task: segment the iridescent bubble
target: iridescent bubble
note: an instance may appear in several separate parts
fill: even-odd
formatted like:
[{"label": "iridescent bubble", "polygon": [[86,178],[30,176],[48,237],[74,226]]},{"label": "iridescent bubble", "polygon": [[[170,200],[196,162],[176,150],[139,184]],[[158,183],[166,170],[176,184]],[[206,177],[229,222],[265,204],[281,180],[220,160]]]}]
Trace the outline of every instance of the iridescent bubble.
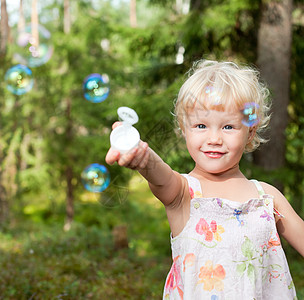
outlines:
[{"label": "iridescent bubble", "polygon": [[257,114],[258,108],[259,110],[259,105],[256,103],[252,102],[250,103],[246,103],[241,111],[241,112],[243,115],[242,123],[246,126],[251,127],[257,125],[259,121]]},{"label": "iridescent bubble", "polygon": [[220,94],[216,89],[215,87],[211,86],[206,86],[205,91],[205,100],[207,100],[210,104],[214,105],[218,105],[221,104],[221,99]]},{"label": "iridescent bubble", "polygon": [[36,67],[40,66],[44,64],[49,60],[52,55],[53,51],[53,46],[50,39],[51,35],[47,29],[41,25],[36,26],[28,25],[25,29],[17,34],[16,42],[17,48],[14,57],[17,61],[30,67]]},{"label": "iridescent bubble", "polygon": [[81,174],[81,179],[84,186],[88,191],[96,193],[99,193],[103,191],[109,186],[110,182],[110,174],[106,167],[97,163],[93,163],[85,168]]},{"label": "iridescent bubble", "polygon": [[34,82],[34,80],[32,76],[32,71],[26,66],[19,64],[8,69],[5,75],[5,80],[7,89],[12,93],[16,95],[21,95],[26,93],[32,89]]},{"label": "iridescent bubble", "polygon": [[83,85],[84,97],[89,101],[95,103],[99,103],[103,101],[108,97],[109,93],[109,77],[105,74],[101,75],[97,73],[93,73],[88,76],[84,79]]}]

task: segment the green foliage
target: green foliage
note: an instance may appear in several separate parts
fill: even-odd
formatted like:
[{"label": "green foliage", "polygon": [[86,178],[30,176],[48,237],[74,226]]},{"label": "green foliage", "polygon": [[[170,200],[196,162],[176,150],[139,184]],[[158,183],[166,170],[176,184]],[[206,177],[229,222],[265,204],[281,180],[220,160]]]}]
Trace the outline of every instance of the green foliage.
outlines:
[{"label": "green foliage", "polygon": [[[87,228],[80,224],[68,233],[63,233],[58,226],[46,227],[35,227],[18,229],[18,233],[2,234],[1,239],[5,241],[5,250],[2,243],[0,260],[1,268],[1,279],[0,289],[2,299],[28,299],[32,297],[36,299],[53,299],[57,298],[64,299],[109,299],[113,297],[117,299],[143,299],[150,296],[161,297],[162,283],[159,279],[159,273],[165,274],[167,269],[158,264],[165,259],[152,258],[144,260],[132,254],[132,250],[117,252],[113,251],[110,235],[95,227]],[[31,230],[31,235],[26,234],[25,229]]]},{"label": "green foliage", "polygon": [[[46,64],[33,70],[35,85],[32,91],[22,96],[13,96],[2,85],[0,89],[1,125],[1,135],[3,182],[9,197],[17,196],[19,200],[13,200],[17,207],[26,198],[43,193],[64,198],[66,168],[73,166],[73,186],[76,192],[76,201],[84,191],[80,181],[80,173],[89,163],[98,162],[104,165],[104,158],[109,147],[109,136],[112,123],[117,119],[116,110],[121,104],[137,109],[140,119],[136,126],[145,140],[175,169],[182,172],[191,170],[193,163],[186,150],[183,138],[177,136],[173,115],[173,102],[193,60],[203,58],[226,59],[254,63],[256,56],[256,39],[259,10],[259,1],[204,1],[199,10],[195,9],[186,14],[178,14],[174,9],[174,3],[158,1],[138,1],[138,28],[129,28],[129,4],[122,1],[120,5],[112,6],[111,1],[79,1],[71,5],[73,23],[69,34],[63,33],[63,1],[45,1],[40,17],[44,20],[44,26],[51,31],[54,50],[51,60]],[[287,141],[288,180],[286,184],[286,191],[290,190],[290,198],[297,198],[302,203],[303,193],[300,187],[303,179],[302,169],[303,135],[303,112],[302,99],[304,93],[302,79],[303,28],[298,24],[294,29],[291,98],[289,110],[291,121],[286,133]],[[110,79],[110,94],[107,100],[99,104],[93,104],[84,99],[82,89],[82,82],[87,75],[95,72],[108,74]],[[126,183],[129,178],[128,172],[115,166],[108,166],[112,177],[120,184]],[[16,61],[12,60],[15,45],[11,45],[7,58],[2,62],[1,76]],[[184,47],[184,61],[180,64],[176,64],[176,55],[179,47]],[[293,180],[299,180],[299,190],[293,193],[291,188]],[[102,48],[100,44],[101,40],[109,41],[109,49]],[[274,178],[275,174],[266,174],[267,177]]]},{"label": "green foliage", "polygon": [[[76,208],[76,219],[70,231],[65,233],[62,229],[63,220],[62,209],[62,203],[50,203],[38,209],[36,204],[23,218],[19,217],[11,227],[0,234],[1,241],[0,252],[0,274],[1,278],[0,289],[1,299],[53,299],[57,297],[63,299],[156,299],[161,298],[165,277],[170,267],[169,229],[164,209],[159,204],[148,189],[147,185],[141,178],[137,177],[132,180],[128,200],[118,207],[109,209],[97,202],[93,203],[77,203]],[[113,228],[122,224],[128,224],[129,249],[116,250],[114,246],[112,232]]]},{"label": "green foliage", "polygon": [[[73,166],[75,188],[81,189],[79,177],[81,172],[89,163],[98,162],[104,164],[104,158],[109,146],[109,135],[112,123],[116,120],[116,109],[123,104],[132,106],[135,90],[130,89],[133,79],[127,72],[132,60],[126,53],[126,44],[124,40],[126,32],[122,21],[118,27],[99,15],[119,16],[120,10],[116,11],[106,1],[97,13],[91,10],[91,3],[80,1],[72,7],[77,10],[77,20],[73,24],[71,34],[63,34],[60,22],[55,27],[52,19],[44,25],[52,31],[52,41],[54,48],[53,56],[47,64],[33,69],[33,75],[35,79],[35,85],[33,91],[21,96],[14,96],[1,86],[1,93],[4,101],[0,101],[3,107],[1,119],[2,124],[1,128],[2,152],[4,158],[2,162],[2,169],[6,170],[13,169],[13,173],[4,172],[3,183],[8,190],[19,180],[18,191],[11,191],[10,195],[24,197],[27,193],[32,192],[52,194],[52,190],[57,187],[66,188],[61,183],[65,181],[65,171],[68,166]],[[84,99],[82,89],[82,83],[85,77],[92,73],[107,73],[110,78],[110,97],[101,104],[93,104]],[[116,168],[111,168],[111,177],[116,178],[120,174],[116,181],[126,182],[127,174]],[[11,57],[15,48],[13,44],[9,51],[9,56],[3,67],[2,72],[15,62]],[[108,39],[112,45],[108,52],[100,48],[100,42],[102,38]],[[50,5],[48,9],[53,9],[54,5]],[[58,6],[62,9],[62,3]]]},{"label": "green foliage", "polygon": [[301,54],[304,50],[304,45],[302,37],[304,32],[303,26],[294,26],[293,38],[292,57],[291,64],[292,68],[291,85],[291,100],[288,109],[290,120],[286,133],[286,156],[288,171],[290,181],[286,188],[290,195],[294,209],[303,215],[304,210],[303,205],[304,193],[303,189],[304,177],[304,162],[303,158],[304,150],[304,110],[303,106],[304,96],[304,82],[303,78],[304,74],[303,70],[304,60]]},{"label": "green foliage", "polygon": [[[139,177],[134,177],[130,184],[130,193],[128,199],[122,206],[111,209],[106,208],[98,203],[78,203],[76,207],[77,218],[69,232],[64,232],[62,228],[63,220],[63,203],[50,203],[35,210],[36,205],[24,216],[17,219],[4,231],[0,233],[1,242],[0,247],[0,294],[2,300],[25,299],[99,299],[128,299],[132,300],[157,299],[161,298],[166,276],[170,268],[171,263],[169,243],[169,230],[164,209],[151,194],[145,181]],[[302,272],[304,264],[303,259],[283,241],[299,298],[304,294]],[[129,249],[116,250],[113,243],[112,229],[120,224],[127,224],[129,244]]]}]

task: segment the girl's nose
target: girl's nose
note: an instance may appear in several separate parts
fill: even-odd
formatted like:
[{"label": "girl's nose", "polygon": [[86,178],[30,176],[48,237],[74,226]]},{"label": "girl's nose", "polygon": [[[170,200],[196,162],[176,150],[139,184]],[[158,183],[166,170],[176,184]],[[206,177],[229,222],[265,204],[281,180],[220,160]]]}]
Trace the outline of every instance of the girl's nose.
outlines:
[{"label": "girl's nose", "polygon": [[222,143],[222,139],[221,134],[217,131],[212,131],[209,133],[208,140],[208,144],[211,145],[221,145]]}]

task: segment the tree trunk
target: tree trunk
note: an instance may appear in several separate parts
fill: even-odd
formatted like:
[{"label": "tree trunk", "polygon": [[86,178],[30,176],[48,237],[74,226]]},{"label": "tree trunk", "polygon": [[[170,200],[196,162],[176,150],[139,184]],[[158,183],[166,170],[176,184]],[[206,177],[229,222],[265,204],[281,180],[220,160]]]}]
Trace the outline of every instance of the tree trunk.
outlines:
[{"label": "tree trunk", "polygon": [[66,132],[67,148],[67,160],[66,171],[65,173],[67,186],[66,203],[66,218],[64,228],[65,232],[66,231],[70,230],[72,222],[73,222],[74,214],[74,189],[72,181],[73,179],[73,174],[72,159],[68,153],[71,141],[72,141],[73,136],[72,129],[71,108],[71,99],[67,97],[66,102],[67,106],[66,110],[67,124]]},{"label": "tree trunk", "polygon": [[[66,97],[66,111],[67,125],[66,129],[67,149],[67,162],[65,174],[67,186],[66,195],[66,218],[64,228],[65,232],[66,231],[70,230],[73,220],[74,216],[74,189],[72,181],[73,179],[73,169],[70,156],[68,152],[69,151],[69,147],[73,137],[72,129],[71,108],[71,99]],[[64,0],[64,33],[66,34],[70,33],[71,26],[70,4],[69,0]]]},{"label": "tree trunk", "polygon": [[66,218],[64,228],[65,231],[69,231],[71,227],[73,221],[74,215],[74,197],[72,181],[73,177],[73,172],[71,164],[66,167],[66,179],[67,185],[66,204]]},{"label": "tree trunk", "polygon": [[176,0],[176,5],[175,3],[176,9],[176,11],[180,14],[188,14],[190,9],[190,0]]},{"label": "tree trunk", "polygon": [[2,183],[2,179],[1,181],[2,175],[2,171],[0,174],[0,228],[4,228],[8,222],[9,220],[9,206],[7,198],[6,191]]},{"label": "tree trunk", "polygon": [[132,28],[136,28],[137,27],[137,23],[136,6],[136,0],[130,0],[130,25]]},{"label": "tree trunk", "polygon": [[39,27],[38,15],[37,4],[37,0],[32,0],[32,4],[31,23],[31,32],[33,40],[33,42],[32,44],[37,51],[38,51],[39,47],[39,30],[38,25]]},{"label": "tree trunk", "polygon": [[277,1],[265,1],[262,7],[261,21],[258,36],[258,57],[257,64],[261,72],[261,77],[268,85],[272,93],[272,116],[267,137],[271,141],[260,147],[262,148],[254,153],[254,160],[256,164],[268,170],[273,170],[284,166],[285,160],[285,130],[288,123],[288,117],[287,108],[289,101],[290,73],[291,39],[292,41],[292,20],[291,16],[292,8],[292,0],[285,0]]},{"label": "tree trunk", "polygon": [[71,23],[70,8],[70,4],[69,0],[64,0],[64,33],[66,34],[70,33],[71,27]]},{"label": "tree trunk", "polygon": [[203,0],[190,0],[190,10],[194,11],[193,10],[201,11],[203,7]]},{"label": "tree trunk", "polygon": [[6,4],[6,0],[1,0],[1,11],[0,30],[0,57],[5,57],[7,49],[7,45],[9,37],[9,33],[8,16]]},{"label": "tree trunk", "polygon": [[18,28],[18,32],[24,32],[25,28],[25,19],[23,9],[23,0],[20,0],[19,9],[19,16],[17,28]]},{"label": "tree trunk", "polygon": [[[0,145],[0,228],[4,227],[7,222],[9,218],[8,214],[9,212],[8,202],[5,188],[4,188],[2,180],[3,168],[3,156],[2,158],[3,152],[3,147],[4,146]],[[5,0],[1,0],[1,9],[0,32],[0,58],[4,58],[6,54],[8,37],[8,29],[9,31],[8,22],[8,17],[6,5],[6,1]]]}]

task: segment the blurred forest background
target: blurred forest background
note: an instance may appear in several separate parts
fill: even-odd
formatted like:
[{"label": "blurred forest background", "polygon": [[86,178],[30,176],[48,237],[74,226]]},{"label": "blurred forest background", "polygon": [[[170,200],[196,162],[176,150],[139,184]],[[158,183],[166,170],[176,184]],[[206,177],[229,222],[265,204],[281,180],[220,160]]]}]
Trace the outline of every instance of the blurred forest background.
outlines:
[{"label": "blurred forest background", "polygon": [[[144,140],[176,170],[185,173],[190,171],[193,166],[182,139],[177,133],[172,114],[174,100],[188,70],[196,59],[229,60],[258,67],[271,90],[273,99],[271,127],[267,134],[272,141],[253,154],[247,154],[242,158],[241,167],[246,176],[274,184],[281,190],[300,215],[304,216],[304,0],[298,0],[129,0],[43,0],[1,0],[0,53],[0,299],[160,299],[166,275],[171,265],[169,231],[164,209],[151,194],[142,178],[127,170],[105,164],[104,159],[109,146],[109,137],[112,123],[117,120],[117,107],[128,106],[136,110],[140,121],[135,125]],[[26,25],[34,22],[39,23],[51,33],[47,46],[53,48],[51,58],[42,65],[31,68],[34,80],[34,87],[25,94],[15,95],[8,90],[5,78],[7,70],[18,63],[16,38]],[[91,193],[81,184],[81,173],[91,162],[107,166],[112,180],[108,188],[102,193]],[[85,99],[82,86],[85,77],[93,73],[108,74],[110,94],[102,103],[93,103]],[[299,298],[304,300],[304,259],[283,241]]]}]

